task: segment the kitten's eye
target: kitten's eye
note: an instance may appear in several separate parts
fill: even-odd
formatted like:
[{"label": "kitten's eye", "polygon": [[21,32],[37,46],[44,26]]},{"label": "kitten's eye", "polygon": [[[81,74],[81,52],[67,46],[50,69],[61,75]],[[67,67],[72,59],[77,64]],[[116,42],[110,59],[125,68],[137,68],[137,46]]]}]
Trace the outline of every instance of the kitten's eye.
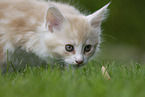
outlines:
[{"label": "kitten's eye", "polygon": [[91,49],[91,45],[87,45],[86,47],[85,45],[84,52],[89,52]]},{"label": "kitten's eye", "polygon": [[69,44],[68,43],[65,47],[66,51],[70,52],[74,51],[74,46]]}]

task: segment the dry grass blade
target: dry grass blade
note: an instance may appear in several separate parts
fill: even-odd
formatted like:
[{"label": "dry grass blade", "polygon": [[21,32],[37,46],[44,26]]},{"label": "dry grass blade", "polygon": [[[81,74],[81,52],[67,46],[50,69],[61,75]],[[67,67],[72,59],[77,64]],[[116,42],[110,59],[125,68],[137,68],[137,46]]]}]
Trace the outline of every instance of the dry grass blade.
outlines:
[{"label": "dry grass blade", "polygon": [[106,69],[103,65],[102,67],[102,73],[103,77],[107,80],[111,80],[111,78]]}]

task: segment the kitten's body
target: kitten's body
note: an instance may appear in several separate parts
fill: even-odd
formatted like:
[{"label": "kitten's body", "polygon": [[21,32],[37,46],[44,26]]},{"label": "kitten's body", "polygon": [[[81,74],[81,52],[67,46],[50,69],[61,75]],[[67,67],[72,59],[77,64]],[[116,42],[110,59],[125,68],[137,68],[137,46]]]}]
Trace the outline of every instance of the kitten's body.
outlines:
[{"label": "kitten's body", "polygon": [[[38,59],[42,59],[43,61],[48,62],[48,58],[54,58],[57,60],[61,59],[62,60],[67,64],[79,64],[80,59],[81,61],[83,60],[82,64],[87,63],[88,59],[92,57],[95,52],[97,46],[99,42],[100,25],[102,18],[103,13],[105,9],[106,9],[108,5],[104,9],[102,8],[103,11],[98,12],[98,17],[94,14],[87,16],[85,16],[72,6],[65,4],[51,2],[51,4],[47,2],[42,2],[34,0],[1,0],[0,3],[0,64],[5,64],[7,60],[7,55],[11,56],[11,61],[15,63],[15,64],[18,64],[18,62],[16,63],[16,58],[18,57],[22,58],[28,62],[25,58],[26,57],[31,57],[26,59],[28,59],[32,58],[33,60],[32,56],[26,56],[24,55],[31,54],[34,56],[38,56]],[[66,44],[70,44],[74,46],[75,51],[71,52],[69,52],[65,51],[65,46]],[[83,50],[85,46],[86,45],[91,45],[92,49],[92,51],[84,56],[84,52]],[[95,17],[100,18],[95,22],[93,22]],[[9,53],[6,52],[8,51]]]}]

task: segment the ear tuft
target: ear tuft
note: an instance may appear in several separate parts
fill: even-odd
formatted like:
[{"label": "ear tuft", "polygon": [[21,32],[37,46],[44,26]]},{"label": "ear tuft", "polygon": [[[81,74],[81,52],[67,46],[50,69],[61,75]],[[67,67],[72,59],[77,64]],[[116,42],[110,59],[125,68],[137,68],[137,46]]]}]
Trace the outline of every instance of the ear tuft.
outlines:
[{"label": "ear tuft", "polygon": [[90,15],[87,16],[88,21],[90,22],[93,27],[99,27],[100,26],[102,21],[104,18],[103,18],[105,13],[107,13],[107,7],[111,4],[109,3],[103,7],[99,10]]},{"label": "ear tuft", "polygon": [[47,28],[47,30],[48,28],[51,33],[52,31],[53,33],[54,29],[60,30],[63,23],[65,19],[61,12],[60,12],[58,8],[51,4],[51,6],[49,3],[49,7],[46,12],[45,17],[45,24]]}]

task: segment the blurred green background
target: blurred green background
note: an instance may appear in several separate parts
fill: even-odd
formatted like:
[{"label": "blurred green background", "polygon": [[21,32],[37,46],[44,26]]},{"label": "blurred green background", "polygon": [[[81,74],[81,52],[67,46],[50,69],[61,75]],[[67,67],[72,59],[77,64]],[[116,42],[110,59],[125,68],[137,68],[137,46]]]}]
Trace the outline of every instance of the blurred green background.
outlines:
[{"label": "blurred green background", "polygon": [[[111,3],[109,7],[108,6],[109,12],[109,14],[107,19],[103,22],[102,27],[103,31],[102,33],[102,37],[103,41],[101,45],[102,54],[105,56],[117,58],[116,57],[120,58],[119,57],[126,59],[129,58],[133,58],[141,60],[145,60],[145,30],[144,32],[145,26],[145,1],[143,0],[99,0],[63,0],[61,1],[68,2],[69,2],[79,8],[81,11],[86,12],[92,13],[96,11],[111,1]],[[57,0],[55,1],[59,1],[61,0]]]},{"label": "blurred green background", "polygon": [[80,4],[82,12],[84,10],[82,9],[87,9],[87,11],[92,12],[90,13],[94,12],[102,7],[111,1],[111,3],[109,7],[109,14],[107,19],[103,22],[102,27],[103,30],[102,35],[103,40],[102,47],[103,48],[101,48],[106,56],[108,55],[109,57],[111,56],[113,57],[114,55],[114,58],[119,56],[125,59],[126,58],[134,58],[138,60],[144,60],[145,52],[145,1],[143,0],[111,0],[74,0],[74,5],[77,1],[79,6]]}]

